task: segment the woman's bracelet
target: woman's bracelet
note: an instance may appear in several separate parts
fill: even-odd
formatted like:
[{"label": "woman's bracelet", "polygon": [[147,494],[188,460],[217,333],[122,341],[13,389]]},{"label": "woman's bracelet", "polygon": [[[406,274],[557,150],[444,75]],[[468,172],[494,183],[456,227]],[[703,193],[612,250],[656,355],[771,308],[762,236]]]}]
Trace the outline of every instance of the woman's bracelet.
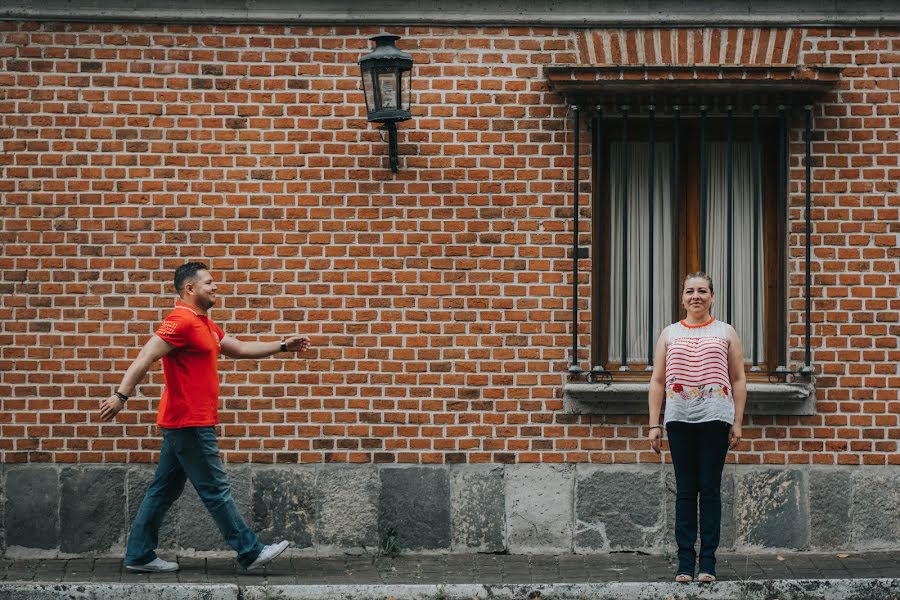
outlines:
[{"label": "woman's bracelet", "polygon": [[663,426],[661,425],[654,425],[648,427],[648,432],[649,430],[658,429],[663,430]]}]

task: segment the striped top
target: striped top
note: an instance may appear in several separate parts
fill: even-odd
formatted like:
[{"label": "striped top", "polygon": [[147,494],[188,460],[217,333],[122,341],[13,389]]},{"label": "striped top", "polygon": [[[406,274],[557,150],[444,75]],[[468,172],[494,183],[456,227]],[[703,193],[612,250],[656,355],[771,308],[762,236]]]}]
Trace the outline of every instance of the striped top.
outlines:
[{"label": "striped top", "polygon": [[664,333],[666,341],[665,388],[666,403],[664,421],[703,422],[718,420],[733,424],[735,412],[728,366],[729,335],[731,326],[712,317],[707,323],[693,326],[680,321],[669,326]]}]

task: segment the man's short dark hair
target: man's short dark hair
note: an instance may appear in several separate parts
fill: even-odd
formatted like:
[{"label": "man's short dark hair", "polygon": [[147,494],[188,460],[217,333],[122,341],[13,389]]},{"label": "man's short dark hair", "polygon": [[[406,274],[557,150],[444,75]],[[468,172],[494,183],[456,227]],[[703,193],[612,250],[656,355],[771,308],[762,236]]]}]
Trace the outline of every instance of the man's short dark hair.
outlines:
[{"label": "man's short dark hair", "polygon": [[204,263],[198,262],[189,262],[176,269],[174,279],[175,288],[178,294],[181,295],[185,284],[188,281],[196,278],[198,271],[204,270],[208,270],[208,268]]}]

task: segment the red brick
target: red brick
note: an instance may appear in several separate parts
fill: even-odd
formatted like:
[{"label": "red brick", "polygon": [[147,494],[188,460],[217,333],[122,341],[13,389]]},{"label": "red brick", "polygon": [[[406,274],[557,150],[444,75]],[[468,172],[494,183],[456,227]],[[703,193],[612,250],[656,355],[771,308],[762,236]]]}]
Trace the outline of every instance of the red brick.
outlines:
[{"label": "red brick", "polygon": [[[563,102],[548,95],[540,65],[586,63],[589,43],[599,64],[635,63],[642,47],[648,64],[688,64],[689,38],[696,62],[703,60],[703,31],[678,28],[611,30],[468,28],[463,38],[424,26],[409,29],[400,45],[415,52],[415,118],[401,127],[401,171],[395,176],[385,169],[385,143],[365,120],[355,62],[368,46],[356,27],[310,29],[298,37],[276,27],[134,25],[123,31],[89,23],[58,33],[51,24],[6,24],[5,42],[18,50],[3,55],[0,137],[5,153],[0,188],[7,203],[2,235],[13,236],[0,260],[0,388],[6,409],[0,420],[0,455],[5,462],[148,462],[156,459],[158,439],[153,412],[162,382],[157,369],[115,425],[99,425],[93,412],[170,305],[169,272],[188,256],[209,260],[229,290],[215,316],[230,334],[249,339],[275,339],[293,332],[312,333],[316,346],[309,359],[223,362],[221,443],[226,461],[272,463],[657,462],[641,434],[646,416],[610,417],[599,427],[587,417],[563,415],[560,394],[568,357],[570,209],[570,149]],[[819,400],[813,420],[747,416],[743,446],[728,461],[743,464],[897,464],[897,364],[896,241],[888,224],[896,221],[899,46],[887,30],[854,37],[852,30],[711,28],[709,54],[712,64],[823,64],[846,67],[835,91],[816,104],[813,354]],[[792,159],[792,258],[803,258],[801,162]],[[791,345],[803,344],[802,273],[791,276]],[[589,346],[589,261],[583,261],[583,348]],[[589,141],[585,135],[583,176],[590,183]],[[590,206],[583,205],[582,226],[590,222]],[[743,36],[743,55],[734,55],[738,36]],[[791,152],[803,152],[795,131]],[[773,35],[773,57],[764,54]]]}]

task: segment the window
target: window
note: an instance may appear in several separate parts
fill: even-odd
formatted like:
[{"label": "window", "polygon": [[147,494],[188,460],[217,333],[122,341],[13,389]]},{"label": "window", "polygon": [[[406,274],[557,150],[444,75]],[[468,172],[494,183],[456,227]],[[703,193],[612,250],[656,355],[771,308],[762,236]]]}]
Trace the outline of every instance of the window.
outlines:
[{"label": "window", "polygon": [[784,208],[778,199],[786,196],[786,136],[787,116],[775,111],[733,110],[700,108],[692,114],[679,108],[651,111],[649,107],[619,107],[593,119],[594,181],[599,186],[593,195],[595,278],[599,300],[594,306],[592,364],[603,366],[619,379],[646,378],[658,334],[670,323],[683,317],[679,292],[684,274],[702,269],[711,275],[715,288],[714,316],[733,325],[743,341],[748,373],[759,371],[765,376],[783,362],[785,305],[781,282],[784,278]]}]

